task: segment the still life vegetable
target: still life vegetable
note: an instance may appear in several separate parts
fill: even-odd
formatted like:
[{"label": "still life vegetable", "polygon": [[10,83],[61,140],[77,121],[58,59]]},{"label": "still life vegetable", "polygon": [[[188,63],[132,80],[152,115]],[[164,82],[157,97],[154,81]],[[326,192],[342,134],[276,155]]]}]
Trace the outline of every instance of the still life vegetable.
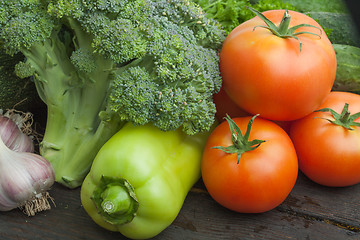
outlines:
[{"label": "still life vegetable", "polygon": [[202,158],[201,168],[202,174],[202,179],[209,193],[213,199],[223,206],[234,211],[245,213],[259,213],[269,211],[281,204],[286,198],[294,186],[298,175],[298,163],[295,149],[291,140],[284,130],[273,122],[261,118],[256,115],[252,117],[225,118],[226,120],[216,127],[209,137],[206,144]]},{"label": "still life vegetable", "polygon": [[240,24],[254,17],[252,14],[246,7],[249,6],[257,11],[262,12],[269,10],[279,9],[296,10],[294,6],[288,3],[281,0],[194,0],[194,2],[200,5],[206,13],[207,17],[215,19],[220,22],[222,27],[225,31],[227,35],[235,28]]},{"label": "still life vegetable", "polygon": [[30,113],[22,113],[24,114],[17,113],[13,110],[7,110],[4,114],[0,114],[0,136],[4,144],[10,149],[14,151],[21,152],[34,152],[34,143],[32,138],[27,134],[31,134],[31,130],[26,134],[22,131],[27,131],[29,128],[29,124],[27,123],[32,117]]},{"label": "still life vegetable", "polygon": [[8,211],[16,208],[20,208],[29,216],[33,216],[37,213],[51,208],[49,200],[53,200],[47,192],[53,184],[55,179],[54,171],[50,163],[40,155],[33,153],[34,147],[32,139],[21,131],[14,119],[22,117],[10,111],[12,113],[7,112],[0,117],[0,206],[0,211]]},{"label": "still life vegetable", "polygon": [[111,231],[117,231],[131,239],[147,239],[157,235],[171,224],[177,216],[190,189],[200,177],[200,165],[202,152],[208,135],[204,134],[189,136],[179,129],[174,131],[162,131],[150,124],[136,127],[128,123],[101,148],[92,165],[90,172],[86,177],[81,188],[81,201],[84,208],[91,218],[100,226]]},{"label": "still life vegetable", "polygon": [[340,12],[342,13],[334,12],[307,12],[306,14],[314,19],[325,29],[329,29],[330,31],[328,35],[329,40],[334,44],[350,45],[351,46],[360,47],[360,35],[354,23],[350,14],[346,12]]},{"label": "still life vegetable", "polygon": [[80,186],[96,154],[102,145],[128,121],[138,125],[150,123],[165,131],[174,130],[180,127],[188,134],[208,131],[214,122],[215,107],[211,96],[220,89],[221,83],[218,66],[218,51],[224,39],[224,33],[216,21],[206,18],[205,14],[199,6],[188,0],[171,0],[93,1],[63,0],[41,1],[18,1],[0,1],[0,45],[9,54],[23,53],[25,60],[16,65],[17,76],[25,77],[32,76],[39,95],[47,106],[47,120],[45,133],[40,148],[40,154],[50,161],[56,173],[56,181],[70,188],[74,188]]},{"label": "still life vegetable", "polygon": [[350,46],[352,45],[337,44],[333,44],[334,49],[336,53],[337,61],[337,69],[335,81],[332,90],[337,91],[344,91],[349,92],[360,93],[360,47]]},{"label": "still life vegetable", "polygon": [[350,186],[360,182],[360,150],[358,146],[360,137],[360,95],[354,93],[333,91],[327,97],[318,110],[301,119],[294,122],[291,127],[290,132],[290,136],[294,144],[299,160],[299,167],[302,172],[313,181],[325,186],[338,187]]},{"label": "still life vegetable", "polygon": [[[0,120],[0,148],[0,211],[7,211],[19,207],[29,216],[50,208],[49,202],[51,198],[47,192],[55,181],[71,189],[81,187],[81,203],[87,214],[101,227],[133,239],[145,239],[157,236],[175,220],[190,189],[201,177],[210,199],[233,211],[244,213],[263,213],[278,207],[289,195],[295,184],[299,167],[311,180],[326,186],[350,186],[360,182],[356,137],[358,125],[358,95],[330,91],[339,89],[355,92],[359,92],[359,41],[350,17],[339,0],[304,0],[305,4],[299,0],[108,0],[104,1],[80,0],[13,0],[0,2],[0,60],[5,62],[0,68],[0,83],[14,82],[13,90],[31,83],[47,107],[45,135],[40,145],[40,155],[35,154],[32,139],[20,131],[6,114]],[[215,116],[220,123],[214,130]]]},{"label": "still life vegetable", "polygon": [[220,69],[224,88],[229,97],[240,107],[251,114],[259,114],[264,118],[273,120],[288,121],[303,117],[316,109],[330,92],[335,79],[336,71],[336,56],[331,43],[318,23],[309,17],[299,12],[280,10],[267,11],[262,14],[253,9],[257,16],[243,23],[234,29],[226,38],[220,53]]},{"label": "still life vegetable", "polygon": [[308,12],[312,11],[321,12],[330,12],[343,13],[347,12],[347,7],[344,1],[345,0],[280,0],[281,2],[289,4],[293,6],[300,12]]},{"label": "still life vegetable", "polygon": [[213,96],[214,102],[216,106],[216,117],[218,121],[219,122],[220,122],[224,121],[226,116],[228,115],[231,117],[236,117],[249,116],[250,114],[245,111],[232,101],[223,88],[221,88],[220,91]]}]

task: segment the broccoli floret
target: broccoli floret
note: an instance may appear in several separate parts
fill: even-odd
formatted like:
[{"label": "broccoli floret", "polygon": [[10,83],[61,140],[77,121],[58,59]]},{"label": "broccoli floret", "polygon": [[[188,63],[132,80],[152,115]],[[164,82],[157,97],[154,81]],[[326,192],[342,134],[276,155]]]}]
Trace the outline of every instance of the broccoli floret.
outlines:
[{"label": "broccoli floret", "polygon": [[71,62],[78,71],[87,73],[91,73],[95,71],[97,67],[97,62],[96,64],[95,58],[93,52],[79,48],[80,49],[76,49],[72,54],[70,58],[71,60]]},{"label": "broccoli floret", "polygon": [[24,48],[28,49],[34,44],[44,41],[44,39],[49,38],[55,26],[54,20],[47,14],[45,6],[40,2],[42,1],[0,1],[0,9],[2,9],[0,13],[0,24],[1,28],[0,35],[1,42],[3,42],[6,52],[12,55],[20,51]]},{"label": "broccoli floret", "polygon": [[25,78],[33,76],[35,73],[35,69],[29,64],[23,61],[19,61],[15,66],[15,67],[14,71],[17,76],[21,78]]},{"label": "broccoli floret", "polygon": [[47,105],[48,114],[45,134],[40,147],[40,153],[51,162],[55,170],[57,181],[71,188],[79,186],[90,168],[93,159],[100,148],[124,123],[129,121],[136,125],[153,124],[162,130],[168,131],[180,128],[186,133],[190,135],[209,130],[214,121],[215,107],[211,96],[220,89],[221,81],[218,65],[218,54],[225,36],[218,22],[206,17],[206,13],[196,4],[188,0],[30,0],[0,1],[0,45],[11,55],[21,51],[27,61],[18,65],[18,74],[25,76],[32,74],[39,96]]},{"label": "broccoli floret", "polygon": [[[127,70],[115,74],[115,83],[112,88],[110,97],[112,109],[119,112],[124,120],[129,120],[137,124],[144,124],[151,121],[162,130],[173,130],[182,126],[186,126],[183,130],[190,134],[194,134],[201,130],[208,130],[216,109],[212,101],[212,93],[217,92],[222,84],[218,71],[216,51],[192,43],[196,42],[196,38],[188,27],[178,25],[161,18],[156,20],[156,24],[161,24],[150,34],[151,42],[147,48],[147,54],[137,61],[126,66]],[[167,28],[167,32],[161,30]]]}]

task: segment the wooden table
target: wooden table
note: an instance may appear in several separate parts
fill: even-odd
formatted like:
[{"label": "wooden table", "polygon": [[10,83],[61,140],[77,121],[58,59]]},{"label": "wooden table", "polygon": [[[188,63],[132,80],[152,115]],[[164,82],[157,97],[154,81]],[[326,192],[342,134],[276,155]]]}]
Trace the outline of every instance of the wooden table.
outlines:
[{"label": "wooden table", "polygon": [[[154,239],[182,239],[186,240],[199,239],[207,240],[218,239],[239,239],[243,240],[252,239],[280,240],[284,239],[325,240],[360,240],[360,184],[345,188],[330,188],[321,186],[312,182],[300,173],[296,184],[293,190],[286,200],[279,206],[271,211],[261,214],[240,214],[223,208],[214,201],[207,192],[201,180],[193,187],[186,199],[182,209],[174,223],[165,230]],[[57,240],[98,240],[127,239],[120,234],[108,231],[95,224],[82,208],[79,195],[80,189],[70,190],[55,184],[50,193],[55,200],[56,207],[32,217],[27,217],[18,209],[8,212],[0,212],[0,240]]]}]

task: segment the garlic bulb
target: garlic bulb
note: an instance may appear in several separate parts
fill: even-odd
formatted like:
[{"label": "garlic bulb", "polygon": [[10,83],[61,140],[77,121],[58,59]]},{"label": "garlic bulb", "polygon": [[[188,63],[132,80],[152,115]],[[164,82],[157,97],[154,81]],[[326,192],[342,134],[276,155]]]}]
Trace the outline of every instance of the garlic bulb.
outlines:
[{"label": "garlic bulb", "polygon": [[22,124],[22,121],[18,119],[22,117],[18,114],[13,114],[10,116],[8,112],[4,115],[0,115],[0,136],[6,146],[15,151],[22,152],[34,152],[34,145],[32,139],[27,135],[22,132],[19,125],[17,124]]},{"label": "garlic bulb", "polygon": [[[55,176],[54,170],[51,165],[46,159],[39,155],[28,152],[17,152],[8,148],[0,138],[0,211],[8,211],[18,207],[25,209],[27,215],[33,215],[37,212],[48,209],[49,205],[47,200],[48,194],[45,192],[54,184]],[[29,208],[29,204],[34,206]]]}]

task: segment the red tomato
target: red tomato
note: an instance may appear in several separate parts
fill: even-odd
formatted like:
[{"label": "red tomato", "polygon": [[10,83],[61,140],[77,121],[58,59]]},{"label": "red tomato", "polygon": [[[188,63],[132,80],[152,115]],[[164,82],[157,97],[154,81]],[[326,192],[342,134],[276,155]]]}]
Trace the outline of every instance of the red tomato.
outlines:
[{"label": "red tomato", "polygon": [[293,121],[278,121],[274,120],[273,122],[275,123],[285,130],[286,133],[289,133],[292,122]]},{"label": "red tomato", "polygon": [[[330,112],[315,112],[303,118],[298,120],[293,123],[290,130],[290,136],[293,142],[298,155],[299,163],[299,167],[303,173],[313,181],[326,186],[340,187],[353,185],[360,182],[360,127],[356,126],[352,126],[353,130],[349,130],[341,126],[332,123],[327,120],[335,120]],[[351,114],[360,112],[360,95],[346,92],[331,92],[319,108],[330,108],[340,114],[344,107],[345,103],[349,103],[349,110]],[[360,122],[359,117],[354,122]]]},{"label": "red tomato", "polygon": [[[228,114],[231,118],[248,116],[252,115],[242,109],[233,101],[232,101],[223,88],[221,88],[219,92],[215,94],[214,95],[213,97],[216,108],[216,114],[215,114],[218,121],[222,122],[226,120],[224,119]],[[272,121],[274,122],[280,126],[288,133],[289,130],[291,125],[291,121]]]},{"label": "red tomato", "polygon": [[[216,146],[222,146],[227,147],[233,144],[228,122],[223,122],[215,128],[209,137],[206,145],[204,151],[201,165],[203,181],[209,193],[213,199],[223,206],[234,211],[245,213],[257,213],[269,211],[283,202],[291,191],[296,181],[298,172],[298,165],[296,153],[293,145],[289,137],[282,128],[270,121],[258,117],[254,121],[249,136],[250,141],[255,139],[266,140],[260,146],[253,150],[242,153],[238,164],[238,155],[235,153],[227,153],[222,150],[213,148]],[[246,131],[247,125],[251,117],[242,117],[233,119],[244,134]]]},{"label": "red tomato", "polygon": [[230,99],[222,87],[219,92],[215,94],[214,95],[213,97],[216,108],[216,114],[215,114],[218,121],[221,122],[225,120],[224,118],[227,114],[231,117],[236,117],[249,116],[250,114],[243,110],[239,107]]},{"label": "red tomato", "polygon": [[[272,120],[288,121],[298,119],[310,113],[320,106],[324,99],[330,92],[335,79],[336,71],[336,56],[332,45],[323,30],[311,27],[301,27],[294,32],[306,31],[318,34],[321,37],[308,34],[296,35],[302,43],[301,52],[299,41],[293,38],[283,38],[275,36],[267,29],[255,26],[266,24],[258,16],[241,24],[230,33],[225,40],[220,55],[220,69],[223,80],[223,86],[228,95],[239,107],[252,114],[259,114],[264,118]],[[301,24],[310,24],[321,29],[320,25],[313,19],[301,13],[289,11],[291,18],[290,27]],[[262,14],[279,26],[285,10],[272,10]]]}]

